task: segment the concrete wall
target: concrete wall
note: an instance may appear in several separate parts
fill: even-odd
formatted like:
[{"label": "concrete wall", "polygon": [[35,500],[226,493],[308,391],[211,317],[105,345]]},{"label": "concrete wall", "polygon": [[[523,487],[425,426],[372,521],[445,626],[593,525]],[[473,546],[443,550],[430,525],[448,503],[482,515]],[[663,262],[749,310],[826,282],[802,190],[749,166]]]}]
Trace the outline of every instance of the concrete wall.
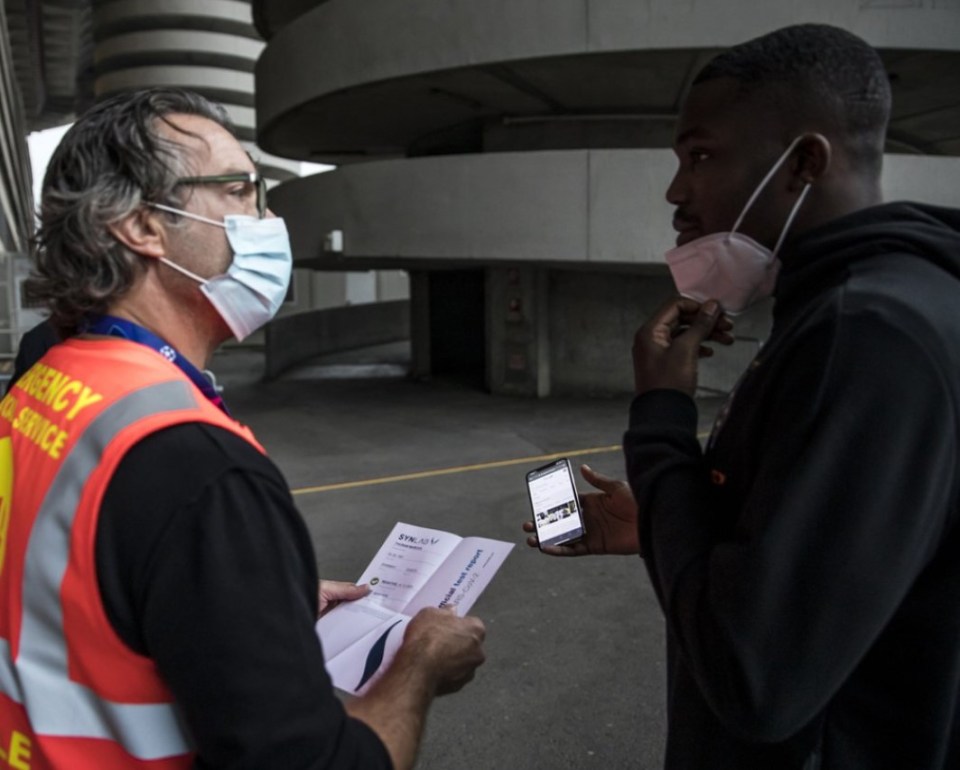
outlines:
[{"label": "concrete wall", "polygon": [[[665,268],[648,275],[626,275],[618,273],[520,267],[488,269],[488,387],[495,392],[529,396],[628,393],[634,390],[631,351],[634,333],[675,290]],[[771,305],[767,303],[735,319],[736,342],[732,347],[714,346],[715,356],[700,362],[700,385],[702,392],[728,392],[759,349],[760,342],[769,334]]]},{"label": "concrete wall", "polygon": [[275,319],[265,327],[265,350],[266,354],[265,377],[270,380],[300,362],[328,353],[409,339],[410,333],[410,303],[403,300],[303,312]]},{"label": "concrete wall", "polygon": [[410,294],[409,283],[409,275],[406,271],[396,270],[385,270],[376,272],[377,292],[377,297],[378,301],[387,301],[405,299],[409,299]]},{"label": "concrete wall", "polygon": [[311,277],[312,297],[311,301],[313,309],[322,309],[343,306],[346,295],[346,272],[306,271]]},{"label": "concrete wall", "polygon": [[[302,178],[275,189],[271,200],[274,210],[288,220],[295,260],[328,259],[331,268],[342,267],[342,259],[387,258],[401,262],[402,258],[617,262],[658,262],[673,238],[670,222],[672,212],[662,195],[675,167],[671,152],[658,150],[584,151],[468,155],[377,162],[341,167],[325,174]],[[343,254],[325,254],[323,244],[327,232],[343,230]]]},{"label": "concrete wall", "polygon": [[[676,167],[672,152],[667,150],[578,150],[450,156],[376,162],[342,167],[325,174],[302,178],[275,189],[272,199],[273,208],[287,219],[296,260],[313,259],[342,270],[345,261],[356,269],[366,261],[382,266],[385,260],[403,268],[405,260],[519,261],[637,265],[662,264],[662,254],[673,244],[672,209],[663,196]],[[948,205],[960,205],[960,158],[887,155],[884,180],[888,196]],[[344,232],[343,254],[328,254],[322,249],[325,235],[336,228]]]},{"label": "concrete wall", "polygon": [[[960,158],[950,158],[931,156],[889,154],[885,156],[882,182],[884,199],[889,201],[902,200],[910,200],[944,206],[960,207]],[[960,88],[960,73],[958,73],[958,88]]]}]

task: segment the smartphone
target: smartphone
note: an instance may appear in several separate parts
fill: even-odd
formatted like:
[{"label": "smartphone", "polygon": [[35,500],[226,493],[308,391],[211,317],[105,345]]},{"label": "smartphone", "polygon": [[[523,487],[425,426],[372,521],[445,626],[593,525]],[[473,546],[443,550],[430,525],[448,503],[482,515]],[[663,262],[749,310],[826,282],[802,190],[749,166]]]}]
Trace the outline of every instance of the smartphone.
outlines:
[{"label": "smartphone", "polygon": [[568,459],[562,458],[554,462],[530,471],[525,476],[540,548],[574,542],[584,536],[585,530],[572,470]]}]

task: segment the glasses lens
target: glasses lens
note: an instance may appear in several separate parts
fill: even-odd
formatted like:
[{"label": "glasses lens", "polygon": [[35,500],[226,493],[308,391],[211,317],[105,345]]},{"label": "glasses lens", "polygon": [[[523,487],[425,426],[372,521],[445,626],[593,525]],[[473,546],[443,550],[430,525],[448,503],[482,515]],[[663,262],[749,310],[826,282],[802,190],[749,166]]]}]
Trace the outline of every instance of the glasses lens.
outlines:
[{"label": "glasses lens", "polygon": [[192,177],[183,177],[176,180],[176,185],[198,185],[234,183],[241,182],[245,183],[243,194],[248,201],[251,191],[250,185],[253,185],[256,207],[259,218],[264,218],[267,207],[267,186],[265,178],[257,173],[249,173]]}]

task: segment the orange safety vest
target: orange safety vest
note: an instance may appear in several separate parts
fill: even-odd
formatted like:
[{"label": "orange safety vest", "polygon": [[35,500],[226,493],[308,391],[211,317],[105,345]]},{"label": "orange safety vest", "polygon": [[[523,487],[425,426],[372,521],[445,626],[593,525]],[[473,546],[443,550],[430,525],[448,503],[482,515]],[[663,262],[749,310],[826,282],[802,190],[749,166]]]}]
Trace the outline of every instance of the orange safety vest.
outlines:
[{"label": "orange safety vest", "polygon": [[54,347],[17,382],[0,404],[0,766],[23,770],[128,770],[132,768],[170,770],[190,767],[193,757],[190,737],[179,710],[151,659],[134,653],[119,639],[106,615],[98,589],[95,560],[95,538],[101,501],[116,467],[130,447],[152,432],[183,422],[203,422],[230,430],[263,451],[250,432],[208,401],[179,368],[148,347],[122,339],[70,339]]}]

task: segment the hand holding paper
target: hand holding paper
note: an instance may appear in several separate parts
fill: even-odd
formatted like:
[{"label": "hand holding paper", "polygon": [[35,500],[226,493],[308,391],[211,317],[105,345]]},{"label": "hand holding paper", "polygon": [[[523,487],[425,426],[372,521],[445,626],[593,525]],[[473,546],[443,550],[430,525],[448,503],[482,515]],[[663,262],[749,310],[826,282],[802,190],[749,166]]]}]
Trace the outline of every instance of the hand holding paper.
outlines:
[{"label": "hand holding paper", "polygon": [[486,660],[482,645],[485,635],[485,628],[482,622],[474,617],[459,618],[451,607],[446,609],[425,608],[416,614],[407,627],[403,643],[415,650],[423,659],[432,661],[435,667],[436,695],[442,695],[456,692],[473,679],[475,669]]},{"label": "hand holding paper", "polygon": [[344,601],[355,601],[370,593],[370,587],[346,582],[325,580],[320,580],[318,591],[318,617],[322,616]]},{"label": "hand holding paper", "polygon": [[407,627],[415,639],[420,632],[418,627],[429,623],[419,618],[410,626],[412,618],[422,609],[453,606],[457,615],[465,615],[497,571],[513,547],[511,543],[475,537],[464,538],[441,531],[399,523],[394,528],[358,581],[370,585],[371,593],[360,600],[339,606],[322,617],[315,626],[322,641],[326,665],[336,687],[354,693],[363,693],[389,664],[403,642]]}]

